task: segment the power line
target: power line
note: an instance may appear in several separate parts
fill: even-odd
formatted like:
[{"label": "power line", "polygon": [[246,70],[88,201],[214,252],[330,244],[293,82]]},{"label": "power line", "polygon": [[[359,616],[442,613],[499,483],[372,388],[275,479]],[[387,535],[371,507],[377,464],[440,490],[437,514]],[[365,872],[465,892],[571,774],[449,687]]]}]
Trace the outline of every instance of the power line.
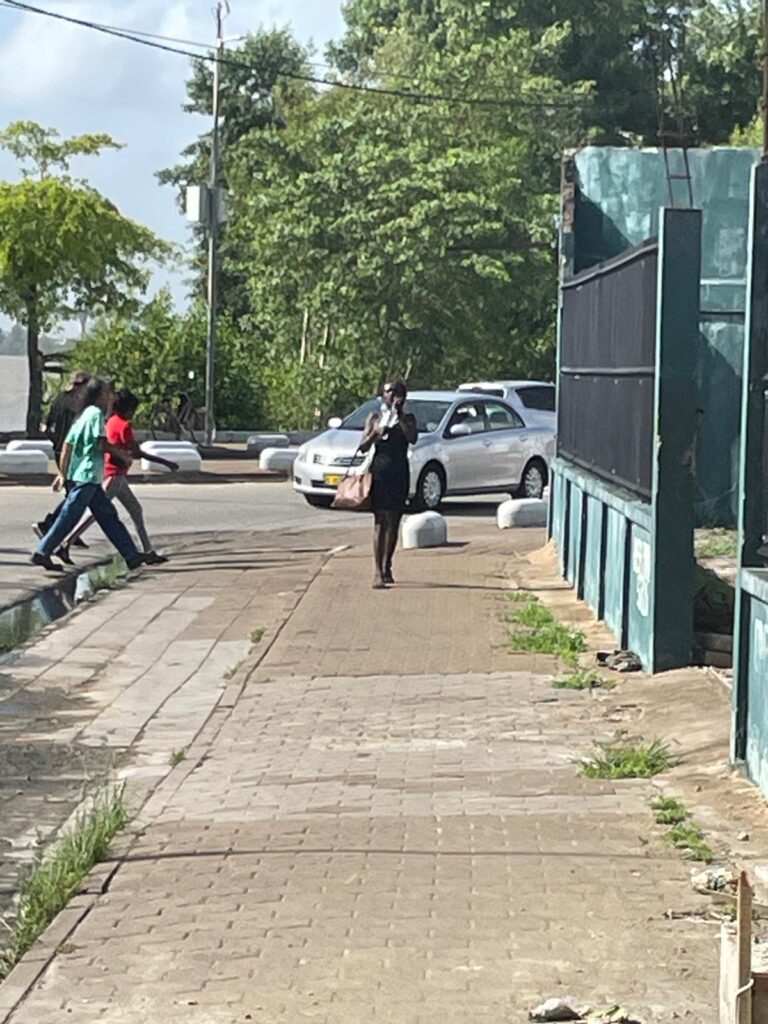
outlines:
[{"label": "power line", "polygon": [[[407,99],[423,102],[444,102],[467,106],[504,108],[517,106],[540,109],[567,108],[573,109],[582,103],[586,97],[557,97],[549,99],[530,99],[522,96],[505,98],[491,97],[470,97],[453,94],[445,94],[372,86],[286,71],[277,72],[278,77],[357,92]],[[161,41],[164,37],[105,25],[37,7],[19,0],[0,0],[0,5],[7,8],[54,19],[161,51],[183,56],[195,60],[257,72],[257,68],[251,64],[211,53],[201,54]],[[197,43],[186,42],[181,45],[203,46]]]}]

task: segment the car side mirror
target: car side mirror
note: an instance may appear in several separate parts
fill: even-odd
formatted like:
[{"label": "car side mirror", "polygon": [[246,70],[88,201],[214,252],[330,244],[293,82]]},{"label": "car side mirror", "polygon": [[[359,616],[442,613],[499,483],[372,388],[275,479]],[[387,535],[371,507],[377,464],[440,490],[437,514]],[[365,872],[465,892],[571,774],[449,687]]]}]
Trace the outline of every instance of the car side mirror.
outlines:
[{"label": "car side mirror", "polygon": [[328,428],[333,429],[337,429],[341,427],[343,421],[341,417],[335,416],[328,419],[327,424]]},{"label": "car side mirror", "polygon": [[450,437],[457,437],[470,436],[472,432],[470,426],[465,423],[458,423],[451,426],[448,432]]}]

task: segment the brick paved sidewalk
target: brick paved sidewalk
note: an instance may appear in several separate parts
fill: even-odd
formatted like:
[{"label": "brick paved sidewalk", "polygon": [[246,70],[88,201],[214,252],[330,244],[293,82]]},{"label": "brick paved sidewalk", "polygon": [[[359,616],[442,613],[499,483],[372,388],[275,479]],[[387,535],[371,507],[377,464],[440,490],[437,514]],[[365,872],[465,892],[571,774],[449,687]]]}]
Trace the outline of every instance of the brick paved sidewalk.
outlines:
[{"label": "brick paved sidewalk", "polygon": [[396,589],[372,592],[368,548],[355,547],[326,563],[268,653],[220,718],[220,725],[160,787],[143,811],[144,832],[46,968],[36,986],[6,1019],[14,1024],[161,1022],[165,1024],[294,1024],[302,1020],[332,1024],[524,1021],[531,1006],[547,996],[572,994],[580,1003],[623,1002],[643,1024],[679,1019],[704,1024],[716,1022],[716,924],[668,918],[665,911],[706,907],[687,887],[688,867],[663,841],[649,814],[649,782],[602,783],[581,778],[574,763],[600,729],[600,698],[552,689],[546,676],[555,668],[549,660],[508,654],[503,648],[503,582],[520,552],[541,540],[539,533],[500,534],[468,527],[456,533],[468,546],[398,556]]}]

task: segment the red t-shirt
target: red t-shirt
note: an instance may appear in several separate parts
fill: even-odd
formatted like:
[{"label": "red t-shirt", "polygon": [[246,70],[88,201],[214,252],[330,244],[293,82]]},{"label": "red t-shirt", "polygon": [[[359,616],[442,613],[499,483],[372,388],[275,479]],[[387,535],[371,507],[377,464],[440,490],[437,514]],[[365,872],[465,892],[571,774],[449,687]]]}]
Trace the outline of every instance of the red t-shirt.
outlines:
[{"label": "red t-shirt", "polygon": [[[118,447],[126,449],[126,453],[135,439],[130,421],[117,414],[113,414],[106,422],[106,438],[108,442]],[[108,451],[105,457],[105,476],[126,475],[129,467],[117,465]]]}]

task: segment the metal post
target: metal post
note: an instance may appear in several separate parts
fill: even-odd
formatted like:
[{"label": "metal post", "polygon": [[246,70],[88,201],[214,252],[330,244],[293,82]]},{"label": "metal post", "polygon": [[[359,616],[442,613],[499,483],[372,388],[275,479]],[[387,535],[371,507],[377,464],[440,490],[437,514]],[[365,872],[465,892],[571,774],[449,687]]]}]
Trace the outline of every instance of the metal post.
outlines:
[{"label": "metal post", "polygon": [[762,100],[763,146],[763,161],[768,163],[768,0],[763,0],[763,48],[762,63],[763,77]]},{"label": "metal post", "polygon": [[208,310],[208,324],[206,356],[205,405],[205,441],[208,446],[213,443],[215,430],[214,409],[215,375],[215,358],[217,327],[217,282],[219,226],[218,190],[219,186],[219,134],[221,61],[224,53],[223,22],[228,7],[223,0],[219,0],[215,12],[217,30],[216,55],[213,72],[213,117],[208,207],[209,211],[208,282],[207,294]]}]

